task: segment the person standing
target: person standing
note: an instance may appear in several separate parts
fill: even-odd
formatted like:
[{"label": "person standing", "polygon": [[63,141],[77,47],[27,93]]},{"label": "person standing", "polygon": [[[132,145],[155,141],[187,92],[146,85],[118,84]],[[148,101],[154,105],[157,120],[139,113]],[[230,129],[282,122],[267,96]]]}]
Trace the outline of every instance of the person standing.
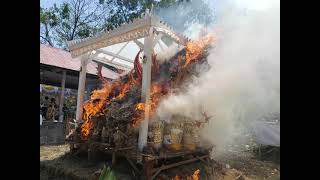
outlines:
[{"label": "person standing", "polygon": [[49,120],[50,120],[54,121],[55,119],[55,117],[57,113],[56,114],[57,108],[57,104],[56,106],[55,98],[51,98],[51,102],[50,103],[46,114],[46,118]]},{"label": "person standing", "polygon": [[49,97],[47,96],[45,96],[44,100],[41,106],[42,116],[45,117],[46,117],[47,112],[49,105]]}]

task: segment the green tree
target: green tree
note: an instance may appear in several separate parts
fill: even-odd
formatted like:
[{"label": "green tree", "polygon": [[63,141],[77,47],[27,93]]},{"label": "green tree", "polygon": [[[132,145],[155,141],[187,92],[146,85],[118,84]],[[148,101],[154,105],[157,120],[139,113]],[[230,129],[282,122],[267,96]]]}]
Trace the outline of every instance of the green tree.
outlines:
[{"label": "green tree", "polygon": [[89,0],[70,0],[58,6],[55,3],[53,7],[48,9],[40,8],[40,42],[47,43],[52,46],[56,46],[66,48],[65,42],[76,39],[84,38],[92,35],[96,33],[100,28],[106,13],[107,13],[107,8],[103,5],[98,2]]},{"label": "green tree", "polygon": [[145,9],[149,9],[153,8],[154,12],[172,25],[176,29],[181,32],[185,29],[188,24],[195,22],[202,24],[209,24],[213,21],[213,16],[212,11],[208,5],[205,0],[121,0],[123,1],[115,0],[101,0],[100,3],[107,4],[114,8],[110,12],[109,16],[105,19],[106,21],[104,24],[103,28],[112,29],[120,25],[125,22],[128,22],[132,19],[141,16],[141,14],[145,12]]},{"label": "green tree", "polygon": [[53,36],[52,31],[53,31],[53,27],[55,27],[57,23],[57,19],[55,15],[52,11],[53,10],[46,10],[40,7],[40,29],[41,27],[40,34],[40,42],[44,43],[48,43],[49,45],[54,46],[53,39],[52,41]]},{"label": "green tree", "polygon": [[148,7],[150,10],[153,6],[153,11],[179,31],[183,31],[186,27],[186,26],[192,22],[204,23],[206,24],[211,22],[212,18],[210,13],[211,11],[203,0],[101,0],[97,1],[91,0],[68,0],[59,6],[55,5],[48,9],[40,8],[40,42],[59,47],[66,48],[66,41],[92,36],[97,32],[105,29],[108,30],[113,29],[121,25],[122,23],[127,22],[142,15]]}]

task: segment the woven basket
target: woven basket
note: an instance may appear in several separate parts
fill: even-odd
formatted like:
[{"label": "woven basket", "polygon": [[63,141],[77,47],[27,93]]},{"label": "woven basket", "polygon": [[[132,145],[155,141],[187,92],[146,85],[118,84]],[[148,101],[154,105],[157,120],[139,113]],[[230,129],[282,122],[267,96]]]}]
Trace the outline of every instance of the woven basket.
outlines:
[{"label": "woven basket", "polygon": [[155,149],[159,149],[162,145],[163,141],[163,131],[164,127],[163,122],[159,121],[158,121],[153,124],[153,145]]},{"label": "woven basket", "polygon": [[198,147],[200,143],[199,136],[199,129],[191,123],[187,123],[185,124],[183,140],[184,148],[188,150],[194,150]]},{"label": "woven basket", "polygon": [[171,149],[177,151],[182,149],[182,143],[181,145],[183,135],[183,131],[181,129],[173,128],[175,129],[171,129],[171,134],[170,132],[171,138],[172,145],[171,143],[170,147]]}]

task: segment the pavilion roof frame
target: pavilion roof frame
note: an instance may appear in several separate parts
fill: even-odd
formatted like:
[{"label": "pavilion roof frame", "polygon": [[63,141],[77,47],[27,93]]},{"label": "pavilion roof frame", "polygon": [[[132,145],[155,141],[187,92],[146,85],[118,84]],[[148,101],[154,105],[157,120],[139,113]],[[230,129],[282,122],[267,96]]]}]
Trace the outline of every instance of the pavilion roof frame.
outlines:
[{"label": "pavilion roof frame", "polygon": [[137,40],[138,39],[143,38],[149,35],[149,30],[152,26],[154,30],[160,37],[156,37],[158,41],[161,40],[161,36],[164,35],[168,36],[171,39],[178,44],[185,45],[190,39],[183,35],[179,33],[174,32],[172,28],[166,23],[157,16],[153,15],[147,11],[142,17],[134,19],[130,23],[125,23],[114,29],[109,31],[105,30],[98,33],[95,36],[77,40],[68,41],[67,44],[69,48],[72,57],[76,57],[95,50],[101,51],[98,53],[104,53],[122,60],[129,61],[127,62],[133,61],[119,55],[119,53],[103,52],[105,50],[98,50],[98,49],[125,42],[134,41],[140,49],[144,44]]},{"label": "pavilion roof frame", "polygon": [[[139,149],[142,153],[143,148],[147,143],[150,98],[151,78],[151,71],[152,55],[154,51],[155,44],[159,44],[161,50],[163,50],[160,41],[163,35],[168,37],[179,45],[185,45],[191,40],[184,35],[174,32],[173,29],[158,17],[154,15],[147,9],[144,16],[135,19],[127,24],[123,24],[116,28],[110,31],[103,31],[92,37],[67,42],[72,57],[81,56],[81,71],[79,75],[79,84],[77,102],[76,120],[80,122],[82,121],[84,93],[85,91],[85,82],[87,65],[91,60],[106,64],[108,63],[115,64],[113,61],[115,58],[132,63],[134,61],[120,55],[121,49],[125,48],[126,44],[116,53],[109,52],[105,50],[100,49],[116,44],[133,41],[138,47],[144,51],[144,57],[145,61],[142,61],[142,82],[141,101],[146,104],[146,107],[144,119],[141,123],[139,129],[139,136],[138,143]],[[98,54],[103,54],[112,56],[111,60],[105,57],[99,58]],[[144,44],[137,40],[144,37]]]}]

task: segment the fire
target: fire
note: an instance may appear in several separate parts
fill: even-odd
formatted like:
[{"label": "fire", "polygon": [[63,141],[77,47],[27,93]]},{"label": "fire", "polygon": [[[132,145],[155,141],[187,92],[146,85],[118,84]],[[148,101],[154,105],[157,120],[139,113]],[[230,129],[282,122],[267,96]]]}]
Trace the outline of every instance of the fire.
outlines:
[{"label": "fire", "polygon": [[[134,69],[129,73],[129,78],[127,82],[123,82],[121,78],[111,83],[111,82],[104,81],[102,88],[97,90],[93,91],[89,101],[83,105],[83,111],[84,109],[83,118],[84,122],[81,127],[81,132],[83,139],[87,139],[90,135],[91,130],[93,127],[92,117],[93,117],[102,112],[110,104],[110,100],[122,100],[134,85],[141,85],[141,78],[142,68],[139,62],[139,52],[136,57]],[[213,40],[212,36],[207,36],[196,42],[191,42],[187,43],[186,48],[186,53],[184,68],[192,62],[197,60],[201,58],[203,54],[204,48],[210,44]],[[168,92],[170,86],[166,87],[167,83],[158,83],[152,82],[150,91],[150,104],[148,105],[149,109],[150,117],[152,117],[155,113],[158,105],[160,101]],[[132,120],[134,126],[138,125],[140,122],[144,120],[144,113],[146,108],[146,104],[142,103],[136,103],[135,106],[135,113]],[[159,72],[159,67],[156,62],[156,55],[153,55],[152,58],[153,63],[152,68],[155,75]],[[177,59],[179,62],[183,60],[183,56],[179,56]]]},{"label": "fire", "polygon": [[92,121],[86,121],[81,127],[81,133],[84,139],[85,137],[85,139],[89,136],[92,126],[93,126]]},{"label": "fire", "polygon": [[131,84],[127,83],[123,85],[122,84],[122,89],[118,96],[117,95],[116,99],[122,99],[125,95],[130,89],[130,85]]},{"label": "fire", "polygon": [[213,36],[209,35],[197,41],[193,42],[188,42],[186,45],[186,61],[184,67],[186,67],[191,62],[201,58],[201,57],[203,54],[203,49],[211,43],[214,41]]},{"label": "fire", "polygon": [[150,104],[151,108],[150,111],[151,115],[155,112],[158,104],[159,104],[160,100],[164,94],[163,91],[162,85],[160,84],[158,84],[154,83],[153,85],[152,83],[151,92],[151,96],[150,94],[151,98],[150,97],[151,101]]},{"label": "fire", "polygon": [[145,103],[139,103],[135,105],[136,114],[133,118],[133,126],[136,127],[139,125],[144,118],[145,107]]},{"label": "fire", "polygon": [[184,179],[183,179],[179,176],[177,175],[171,180],[199,180],[200,174],[200,170],[198,169],[192,174],[194,175],[188,176]]},{"label": "fire", "polygon": [[198,168],[193,174],[192,176],[193,180],[199,180],[200,175],[200,171]]},{"label": "fire", "polygon": [[110,93],[111,92],[111,88],[110,83],[106,82],[102,85],[102,88],[97,90],[95,90],[93,91],[90,99],[92,100],[97,99],[106,99]]},{"label": "fire", "polygon": [[[151,86],[150,99],[150,103],[149,105],[150,109],[149,114],[151,118],[154,114],[155,114],[157,106],[164,94],[165,94],[162,87],[163,85],[159,83],[153,83]],[[136,126],[140,124],[144,119],[144,112],[146,108],[146,104],[144,103],[139,103],[135,106],[136,112],[137,110],[136,115],[133,119],[133,125]]]},{"label": "fire", "polygon": [[143,103],[138,103],[136,106],[136,110],[144,111],[145,109],[145,104]]},{"label": "fire", "polygon": [[151,96],[155,94],[160,93],[162,92],[162,88],[161,84],[158,84],[154,83],[153,85],[152,83],[151,92]]},{"label": "fire", "polygon": [[83,116],[84,122],[81,127],[81,133],[83,138],[86,139],[87,139],[90,133],[90,131],[92,128],[93,124],[91,120],[91,117],[95,116],[96,114],[102,110],[106,103],[107,104],[108,103],[107,98],[111,91],[111,87],[109,83],[107,82],[105,82],[102,86],[102,88],[98,90],[95,90],[93,91],[89,101],[85,104],[84,105],[83,110],[84,108]]},{"label": "fire", "polygon": [[[105,106],[109,104],[109,97],[113,95],[112,99],[122,99],[130,89],[132,85],[134,83],[132,79],[130,79],[127,83],[123,83],[120,81],[116,81],[112,83],[106,82],[103,85],[101,89],[95,90],[93,91],[89,101],[83,106],[84,111],[83,116],[84,122],[82,126],[81,127],[81,132],[83,139],[87,139],[89,135],[93,125],[91,118],[92,117],[96,115],[100,112],[105,108]],[[120,93],[116,95],[111,93],[117,92],[116,91]]]}]

